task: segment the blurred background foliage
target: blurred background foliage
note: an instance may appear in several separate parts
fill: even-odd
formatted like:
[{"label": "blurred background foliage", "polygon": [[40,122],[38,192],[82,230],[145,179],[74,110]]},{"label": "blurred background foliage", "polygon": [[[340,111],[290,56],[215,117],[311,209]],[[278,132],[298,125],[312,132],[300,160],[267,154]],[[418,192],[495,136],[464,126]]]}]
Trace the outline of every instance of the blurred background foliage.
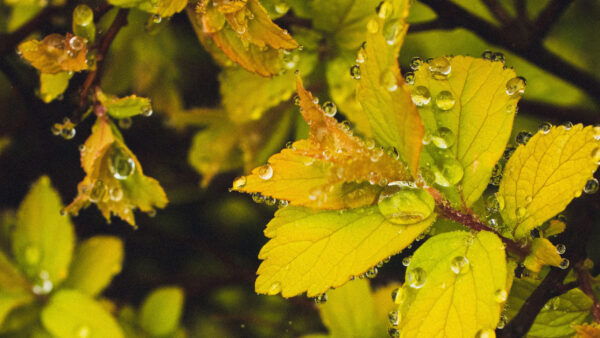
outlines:
[{"label": "blurred background foliage", "polygon": [[[162,23],[148,24],[149,15],[132,9],[129,16],[129,25],[121,30],[110,48],[101,86],[116,95],[145,95],[152,99],[155,113],[151,118],[135,117],[131,126],[122,131],[127,143],[143,165],[146,173],[160,181],[171,203],[153,217],[142,214],[137,217],[138,230],[116,218],[108,226],[96,208],[88,208],[72,219],[76,236],[81,241],[100,235],[112,235],[124,240],[124,258],[122,270],[102,294],[118,308],[122,322],[151,319],[135,313],[144,310],[152,290],[165,285],[178,285],[185,295],[182,325],[191,337],[292,337],[327,331],[312,300],[301,297],[285,300],[280,297],[258,296],[253,292],[258,250],[267,241],[261,232],[277,207],[254,203],[250,197],[228,192],[234,177],[263,162],[290,141],[306,134],[306,128],[292,102],[293,90],[265,85],[253,93],[251,86],[236,94],[237,102],[223,103],[226,109],[240,105],[251,108],[256,104],[253,97],[277,94],[257,109],[268,108],[265,120],[245,122],[225,121],[221,97],[226,90],[219,79],[232,76],[238,82],[259,83],[253,76],[229,69],[225,72],[201,45],[185,13],[179,13]],[[472,20],[467,16],[451,19],[430,4],[446,1],[414,1],[409,19],[412,25],[400,54],[400,66],[405,72],[413,56],[426,58],[444,55],[480,55],[487,50],[503,53],[507,65],[527,79],[527,88],[515,122],[514,134],[522,130],[536,131],[541,122],[561,123],[566,121],[592,123],[598,122],[599,97],[592,95],[600,88],[590,88],[577,79],[554,69],[545,61],[541,67],[536,61],[535,48],[543,49],[600,83],[600,46],[597,42],[600,29],[600,2],[593,0],[563,1],[568,4],[555,13],[540,46],[527,49],[509,43],[496,45],[479,30],[483,25],[454,25],[455,21]],[[70,31],[72,10],[78,3],[58,0],[1,0],[0,7],[0,205],[4,227],[14,221],[14,213],[34,181],[48,174],[64,203],[72,199],[82,175],[77,147],[87,138],[92,121],[86,120],[77,127],[77,134],[70,142],[53,136],[49,126],[72,114],[78,97],[77,89],[86,77],[76,73],[62,99],[45,104],[36,97],[38,74],[17,56],[13,47],[6,51],[11,33],[42,11],[52,11],[34,32],[37,37]],[[290,31],[304,47],[302,74],[307,74],[311,90],[324,101],[333,99],[336,80],[349,81],[348,67],[335,58],[347,51],[338,50],[338,44],[347,49],[351,63],[361,41],[336,41],[325,26],[317,37],[305,28],[311,26],[309,2],[294,0],[264,0],[263,4],[273,16],[281,16],[275,22]],[[509,0],[489,1],[453,0],[458,7],[492,27],[514,27],[500,31],[507,34],[531,27],[535,18],[558,1],[548,0]],[[377,287],[401,280],[404,273],[402,261],[414,248],[392,258],[371,283]],[[600,231],[596,230],[588,244],[590,258],[600,261],[600,248],[589,244],[600,241]],[[116,11],[112,10],[98,24],[98,30],[106,30]],[[281,3],[291,5],[291,11],[283,15],[274,8]],[[223,155],[217,167],[207,167],[215,153]],[[252,141],[252,134],[270,137],[266,140]],[[102,8],[102,2],[86,2],[93,8]],[[502,10],[494,10],[490,3],[500,5]],[[214,120],[221,120],[216,129]]]}]

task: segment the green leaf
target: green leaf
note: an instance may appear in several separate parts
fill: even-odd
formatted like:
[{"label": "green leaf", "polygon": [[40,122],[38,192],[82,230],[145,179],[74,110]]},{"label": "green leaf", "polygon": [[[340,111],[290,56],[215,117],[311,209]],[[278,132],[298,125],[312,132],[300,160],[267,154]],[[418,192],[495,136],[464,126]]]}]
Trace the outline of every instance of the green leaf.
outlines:
[{"label": "green leaf", "polygon": [[600,128],[578,124],[572,127],[566,128],[562,126],[551,128],[547,133],[539,132],[531,138],[525,146],[519,146],[506,165],[504,171],[504,175],[499,188],[499,197],[502,201],[501,206],[506,205],[501,211],[504,221],[511,228],[513,236],[518,238],[528,235],[531,230],[540,225],[566,208],[573,198],[580,196],[587,180],[591,178],[596,170],[600,159]]},{"label": "green leaf", "polygon": [[20,306],[25,305],[33,301],[33,295],[29,290],[30,287],[28,282],[21,275],[16,267],[15,268],[1,250],[0,253],[0,327],[9,313],[14,309]]},{"label": "green leaf", "polygon": [[116,321],[107,310],[103,308],[101,304],[97,302],[88,296],[76,290],[63,289],[52,295],[48,303],[42,311],[41,316],[41,320],[45,328],[54,336],[67,338],[71,337],[75,338],[80,337],[104,337],[119,338],[124,337],[123,333]]},{"label": "green leaf", "polygon": [[[571,325],[584,323],[589,319],[593,301],[579,289],[573,289],[558,297],[552,298],[548,302],[536,317],[534,322],[526,337],[537,338],[554,338],[571,337],[576,333]],[[511,320],[518,312],[526,300],[538,285],[539,281],[524,279],[515,279],[507,302],[506,313],[507,321]]]},{"label": "green leaf", "polygon": [[72,77],[72,73],[68,72],[60,72],[55,74],[41,73],[40,76],[40,97],[45,103],[49,103],[64,93],[68,86],[70,78]]},{"label": "green leaf", "polygon": [[[460,165],[461,176],[459,193],[462,204],[469,207],[479,198],[485,189],[490,178],[494,166],[501,157],[510,136],[517,102],[521,95],[508,95],[506,87],[509,80],[515,78],[515,72],[511,69],[503,69],[503,63],[469,57],[458,56],[456,57],[440,57],[422,65],[415,73],[414,85],[412,86],[413,98],[419,107],[419,111],[425,125],[427,142],[431,142],[426,148],[430,156],[437,158],[451,157],[456,159]],[[451,188],[457,183],[450,179],[448,184],[440,176],[436,174],[436,184]],[[440,173],[445,169],[441,163]],[[428,163],[437,171],[433,163]]]},{"label": "green leaf", "polygon": [[[358,59],[363,59],[364,63],[360,65],[361,73],[357,96],[368,117],[371,130],[376,141],[381,145],[387,147],[395,147],[406,162],[412,174],[416,177],[424,132],[423,122],[415,105],[411,99],[410,88],[405,82],[400,72],[397,60],[399,50],[408,27],[404,20],[408,14],[408,3],[397,2],[392,6],[394,15],[391,20],[384,20],[380,18],[372,18],[369,24],[378,26],[376,31],[370,31],[367,35],[366,46],[359,51]],[[389,1],[383,4],[391,4]]]},{"label": "green leaf", "polygon": [[130,117],[142,114],[144,115],[148,115],[152,113],[152,107],[148,98],[138,97],[135,95],[119,98],[113,95],[106,95],[99,90],[98,90],[95,95],[105,107],[109,115],[118,119]]},{"label": "green leaf", "polygon": [[490,232],[482,231],[475,235],[462,231],[441,234],[430,238],[412,256],[405,278],[406,282],[402,289],[401,320],[399,329],[404,337],[431,337],[436,336],[473,337],[478,333],[487,332],[496,328],[507,293],[507,273],[504,247],[499,237]]},{"label": "green leaf", "polygon": [[[340,288],[335,289],[327,293],[327,302],[319,306],[320,315],[330,334],[329,337],[387,337],[387,326],[384,318],[378,318],[377,315],[376,305],[368,281],[364,279],[360,279],[349,283]],[[387,298],[390,298],[388,293]]]},{"label": "green leaf", "polygon": [[67,275],[67,270],[71,259],[74,243],[74,235],[73,226],[68,216],[62,216],[60,212],[62,208],[60,197],[51,185],[50,179],[46,176],[42,176],[32,187],[24,200],[20,205],[17,217],[17,223],[13,235],[13,254],[22,270],[30,279],[35,280],[39,278],[46,280],[55,285],[62,281]]},{"label": "green leaf", "polygon": [[184,295],[183,290],[177,287],[163,287],[153,291],[144,301],[141,308],[139,321],[142,328],[147,332],[153,336],[163,336],[173,332],[178,328],[181,315],[183,309]]},{"label": "green leaf", "polygon": [[291,297],[306,291],[309,298],[345,284],[351,278],[362,274],[388,257],[399,252],[411,243],[419,235],[428,228],[435,218],[435,214],[420,223],[408,225],[399,225],[388,222],[376,207],[370,207],[340,211],[317,211],[301,207],[290,206],[277,211],[273,220],[266,226],[265,235],[271,239],[260,251],[259,258],[264,260],[257,271],[258,277],[255,284],[256,292],[273,295],[281,292],[283,297]]},{"label": "green leaf", "polygon": [[119,238],[110,236],[95,236],[79,244],[70,268],[69,276],[65,282],[66,287],[77,289],[86,294],[92,296],[99,294],[110,282],[116,273],[120,273],[123,259],[123,246],[122,242]]}]

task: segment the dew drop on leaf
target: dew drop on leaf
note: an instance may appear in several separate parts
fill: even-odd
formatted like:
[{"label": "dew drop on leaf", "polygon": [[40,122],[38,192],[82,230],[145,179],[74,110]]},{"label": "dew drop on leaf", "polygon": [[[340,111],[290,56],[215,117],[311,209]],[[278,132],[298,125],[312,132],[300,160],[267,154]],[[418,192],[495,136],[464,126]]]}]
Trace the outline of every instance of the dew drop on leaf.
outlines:
[{"label": "dew drop on leaf", "polygon": [[367,24],[367,28],[368,32],[373,34],[377,33],[379,29],[379,25],[376,18],[373,18],[369,20]]},{"label": "dew drop on leaf", "polygon": [[131,118],[130,117],[126,117],[118,120],[118,124],[121,129],[129,129],[131,126],[133,122]]},{"label": "dew drop on leaf", "polygon": [[350,74],[352,78],[356,80],[360,79],[361,75],[360,66],[358,65],[353,65],[350,69]]},{"label": "dew drop on leaf", "polygon": [[422,106],[426,105],[430,102],[431,98],[431,96],[430,92],[428,88],[424,86],[418,86],[414,88],[413,88],[411,92],[411,97],[414,104],[418,106]]},{"label": "dew drop on leaf", "polygon": [[325,113],[326,116],[332,117],[336,115],[337,111],[337,107],[334,103],[330,101],[326,101],[323,105],[323,109]]},{"label": "dew drop on leaf", "polygon": [[402,288],[397,288],[393,290],[391,294],[392,300],[395,304],[400,305],[402,302],[403,291]]},{"label": "dew drop on leaf", "polygon": [[276,282],[272,283],[269,289],[268,294],[270,295],[274,295],[280,292],[281,290],[281,283],[279,282]]},{"label": "dew drop on leaf", "polygon": [[85,338],[90,337],[90,329],[88,326],[84,325],[77,328],[75,336],[79,338]]},{"label": "dew drop on leaf", "polygon": [[491,213],[495,213],[500,211],[500,204],[496,195],[497,194],[491,194],[493,195],[489,195],[486,199],[486,206],[487,210]]},{"label": "dew drop on leaf", "polygon": [[41,252],[39,247],[34,244],[28,244],[24,247],[23,251],[23,255],[24,259],[26,265],[30,266],[34,266],[38,264],[41,258]]},{"label": "dew drop on leaf", "polygon": [[544,122],[539,126],[538,131],[539,132],[543,134],[547,134],[550,130],[552,128],[552,124],[548,122]]},{"label": "dew drop on leaf", "polygon": [[563,258],[559,264],[559,268],[564,270],[568,268],[570,264],[570,261],[568,259],[564,258],[564,260]]},{"label": "dew drop on leaf", "polygon": [[503,158],[504,160],[508,160],[516,150],[516,147],[512,146],[513,145],[508,145],[503,153],[502,159]]},{"label": "dew drop on leaf", "polygon": [[314,302],[317,304],[322,304],[326,303],[328,298],[326,293],[323,293],[315,297],[314,298]]},{"label": "dew drop on leaf", "polygon": [[557,253],[560,255],[564,254],[566,251],[566,246],[563,244],[557,244],[556,247]]},{"label": "dew drop on leaf", "polygon": [[429,68],[432,74],[433,79],[442,80],[447,78],[451,71],[451,65],[448,59],[442,56],[434,59],[429,62]]},{"label": "dew drop on leaf", "polygon": [[598,147],[594,149],[591,154],[592,158],[592,159],[595,163],[600,164],[600,147]]},{"label": "dew drop on leaf", "polygon": [[455,141],[455,136],[453,132],[449,129],[445,127],[440,127],[438,130],[436,135],[432,135],[431,138],[431,142],[437,147],[441,149],[445,149],[449,148],[454,145]]},{"label": "dew drop on leaf", "polygon": [[481,57],[484,59],[488,60],[492,60],[493,54],[493,52],[489,50],[487,50],[483,52]]},{"label": "dew drop on leaf", "polygon": [[386,89],[391,92],[397,90],[398,86],[396,78],[392,71],[386,71],[381,74],[381,85]]},{"label": "dew drop on leaf", "polygon": [[399,325],[400,315],[399,310],[393,310],[388,313],[388,320],[390,325],[393,326],[397,326]]},{"label": "dew drop on leaf", "polygon": [[393,8],[393,4],[388,1],[382,1],[376,8],[377,15],[382,19],[386,19],[392,14]]},{"label": "dew drop on leaf", "polygon": [[508,295],[506,290],[502,289],[497,289],[494,294],[495,300],[496,302],[501,303],[506,301]]},{"label": "dew drop on leaf", "polygon": [[480,330],[476,333],[475,338],[495,338],[496,336],[495,331],[491,329],[484,329]]},{"label": "dew drop on leaf", "polygon": [[290,5],[285,1],[280,1],[276,3],[274,7],[276,12],[279,14],[284,14],[288,12],[290,8]]},{"label": "dew drop on leaf", "polygon": [[425,284],[426,280],[426,274],[425,272],[422,268],[418,267],[408,271],[406,280],[410,287],[417,289],[418,289],[422,288]]},{"label": "dew drop on leaf", "polygon": [[435,98],[435,103],[436,107],[442,111],[447,111],[452,109],[455,105],[456,101],[452,93],[449,91],[444,90],[437,94]]},{"label": "dew drop on leaf", "polygon": [[110,188],[109,192],[109,196],[111,200],[117,202],[121,200],[123,196],[123,190],[119,187],[115,186],[117,187],[114,187]]},{"label": "dew drop on leaf", "polygon": [[525,208],[523,207],[518,207],[516,210],[516,214],[517,218],[521,219],[525,216],[527,212]]},{"label": "dew drop on leaf", "polygon": [[491,60],[496,62],[500,62],[504,63],[505,62],[505,58],[504,54],[503,54],[499,52],[494,52],[496,53],[493,53]]},{"label": "dew drop on leaf", "polygon": [[566,130],[570,130],[573,126],[573,123],[569,121],[565,122],[561,125],[562,128]]},{"label": "dew drop on leaf", "polygon": [[266,180],[268,180],[272,178],[273,174],[273,169],[271,165],[270,164],[266,164],[266,165],[261,166],[258,171],[258,175],[261,179]]},{"label": "dew drop on leaf", "polygon": [[516,77],[507,81],[505,89],[506,93],[510,96],[520,97],[524,92],[526,87],[526,80],[522,77]]},{"label": "dew drop on leaf", "polygon": [[521,144],[525,145],[531,139],[532,135],[533,134],[528,131],[522,131],[518,133],[515,140],[517,144]]},{"label": "dew drop on leaf", "polygon": [[69,140],[75,137],[76,133],[76,129],[74,128],[63,128],[60,134],[64,139]]},{"label": "dew drop on leaf", "polygon": [[441,186],[446,187],[452,186],[458,183],[462,180],[464,174],[464,170],[462,166],[456,159],[452,158],[445,158],[442,163],[442,171],[435,171],[435,183]]},{"label": "dew drop on leaf", "polygon": [[96,180],[93,185],[90,192],[89,197],[90,202],[95,203],[100,202],[102,199],[105,193],[106,188],[102,180]]},{"label": "dew drop on leaf", "polygon": [[388,335],[392,338],[400,338],[401,334],[399,330],[395,328],[389,328],[388,331]]},{"label": "dew drop on leaf", "polygon": [[405,80],[407,84],[412,85],[414,84],[415,77],[413,72],[407,72],[405,75]]},{"label": "dew drop on leaf", "polygon": [[378,273],[378,268],[376,267],[371,267],[365,274],[365,276],[370,279],[372,279],[376,277]]},{"label": "dew drop on leaf", "polygon": [[143,116],[148,117],[152,115],[153,114],[153,110],[152,110],[151,106],[146,106],[142,108],[141,113]]},{"label": "dew drop on leaf", "polygon": [[411,257],[409,256],[405,257],[404,257],[402,261],[402,265],[406,267],[408,267],[409,266],[411,261]]},{"label": "dew drop on leaf", "polygon": [[588,180],[585,185],[583,191],[587,194],[593,194],[597,192],[598,191],[600,186],[599,181],[595,178],[591,178],[593,179]]},{"label": "dew drop on leaf", "polygon": [[418,70],[421,65],[423,64],[423,60],[419,57],[413,57],[410,61],[409,65],[412,70],[414,71]]},{"label": "dew drop on leaf", "polygon": [[300,106],[300,97],[297,95],[296,94],[293,98],[294,105],[299,106]]},{"label": "dew drop on leaf", "polygon": [[111,149],[109,160],[109,170],[115,179],[124,180],[131,176],[135,169],[135,163],[133,159],[121,149],[118,146],[114,145]]},{"label": "dew drop on leaf", "polygon": [[456,274],[463,274],[467,272],[469,268],[469,262],[467,258],[463,256],[456,256],[451,260],[450,265],[451,270]]},{"label": "dew drop on leaf", "polygon": [[399,184],[395,181],[386,186],[380,195],[378,201],[378,209],[388,222],[401,225],[418,223],[431,215],[435,206],[435,202],[432,196],[424,190],[411,186]]},{"label": "dew drop on leaf", "polygon": [[245,186],[247,182],[247,178],[244,176],[240,176],[235,179],[233,183],[233,189],[240,189],[244,187]]}]

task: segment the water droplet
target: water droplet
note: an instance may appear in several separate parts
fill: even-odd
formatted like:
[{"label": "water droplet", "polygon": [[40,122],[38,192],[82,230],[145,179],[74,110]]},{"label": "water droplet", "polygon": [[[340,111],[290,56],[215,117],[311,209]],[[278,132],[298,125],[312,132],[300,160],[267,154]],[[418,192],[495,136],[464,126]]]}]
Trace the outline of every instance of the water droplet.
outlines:
[{"label": "water droplet", "polygon": [[57,136],[61,135],[62,130],[62,126],[60,124],[56,123],[51,127],[51,131],[53,135]]},{"label": "water droplet", "polygon": [[289,205],[289,201],[285,200],[279,200],[278,208],[284,208],[288,206]]},{"label": "water droplet", "polygon": [[77,36],[73,36],[69,41],[69,45],[72,50],[77,52],[84,48],[84,47],[86,43],[84,38]]},{"label": "water droplet", "polygon": [[506,290],[502,289],[499,289],[495,291],[494,295],[496,302],[501,303],[506,301],[508,295]]},{"label": "water droplet", "polygon": [[90,328],[87,326],[84,325],[77,328],[76,333],[76,337],[82,338],[86,338],[90,336]]},{"label": "water droplet", "polygon": [[388,331],[388,335],[392,338],[400,338],[401,334],[399,330],[395,328],[389,328]]},{"label": "water droplet", "polygon": [[564,270],[568,268],[570,264],[570,261],[568,259],[564,258],[564,260],[563,258],[559,264],[559,268]]},{"label": "water droplet", "polygon": [[499,211],[501,211],[503,210],[505,206],[505,202],[503,196],[496,193],[496,195],[498,202],[499,207]]},{"label": "water droplet", "polygon": [[133,159],[123,150],[119,146],[113,145],[111,149],[109,160],[109,170],[113,176],[115,178],[119,180],[125,180],[133,174],[135,170],[135,163]]},{"label": "water droplet", "polygon": [[434,59],[429,62],[429,68],[432,74],[432,77],[437,80],[442,80],[447,78],[451,71],[451,65],[448,59],[442,56]]},{"label": "water droplet", "polygon": [[382,19],[387,19],[392,14],[393,8],[393,4],[388,1],[382,1],[376,8],[377,15]]},{"label": "water droplet", "polygon": [[414,104],[418,106],[422,106],[426,105],[430,102],[431,98],[431,96],[430,92],[428,88],[424,86],[418,86],[414,88],[413,88],[411,92],[411,97]]},{"label": "water droplet", "polygon": [[436,135],[431,135],[431,140],[435,146],[442,149],[446,149],[451,147],[455,142],[455,137],[453,132],[449,129],[445,127],[440,127],[442,128],[439,128]]},{"label": "water droplet", "polygon": [[76,135],[76,131],[75,128],[63,128],[60,135],[65,139],[68,140],[72,139]]},{"label": "water droplet", "polygon": [[396,184],[398,182],[393,182],[384,188],[378,199],[378,209],[388,222],[401,225],[408,224],[413,224],[421,221],[430,216],[433,211],[435,206],[435,202],[432,196],[425,190],[408,185]]},{"label": "water droplet", "polygon": [[141,113],[143,116],[148,117],[152,115],[153,113],[152,107],[150,106],[146,106],[142,108]]},{"label": "water droplet", "polygon": [[259,204],[264,202],[265,198],[264,196],[259,193],[254,193],[251,195],[254,202]]},{"label": "water droplet", "polygon": [[497,325],[497,329],[503,329],[506,325],[507,318],[503,315],[501,315],[499,321]]},{"label": "water droplet", "polygon": [[299,96],[295,95],[293,98],[294,105],[299,106],[300,106],[300,103],[301,101]]},{"label": "water droplet", "polygon": [[456,101],[452,93],[444,90],[439,93],[438,94],[435,98],[435,103],[437,107],[438,108],[442,111],[447,111],[452,109],[455,105]]},{"label": "water droplet", "polygon": [[487,50],[482,53],[482,58],[488,60],[492,60],[493,54],[493,52],[489,50]]},{"label": "water droplet", "polygon": [[417,289],[418,289],[424,286],[426,281],[426,274],[425,272],[422,268],[418,267],[408,271],[406,280],[410,287]]},{"label": "water droplet", "polygon": [[365,276],[370,279],[375,278],[377,276],[378,272],[378,268],[376,267],[371,267],[365,274]]},{"label": "water droplet", "polygon": [[452,271],[456,274],[463,274],[467,272],[469,268],[469,262],[467,258],[463,256],[456,256],[451,260],[450,267]]},{"label": "water droplet", "polygon": [[469,234],[466,235],[464,239],[464,245],[468,247],[472,245],[473,245],[474,241],[474,235],[469,233]]},{"label": "water droplet", "polygon": [[265,204],[269,206],[274,206],[277,202],[278,201],[274,198],[270,196],[266,196],[264,200]]},{"label": "water droplet", "polygon": [[418,70],[421,65],[423,64],[423,60],[419,57],[413,57],[410,61],[409,65],[412,70],[414,71]]},{"label": "water droplet", "polygon": [[511,145],[507,146],[503,154],[502,158],[506,160],[510,159],[510,158],[515,151],[516,151],[516,147],[515,147]]},{"label": "water droplet", "polygon": [[393,310],[388,313],[388,319],[391,326],[398,326],[399,324],[400,315],[399,310]]},{"label": "water droplet", "polygon": [[573,127],[573,123],[569,121],[562,123],[561,126],[561,127],[565,129],[565,130],[569,130]]},{"label": "water droplet", "polygon": [[269,164],[268,164],[261,166],[258,170],[258,175],[261,179],[266,180],[268,180],[272,178],[273,174],[273,169],[271,165]]},{"label": "water droplet", "polygon": [[274,295],[280,292],[281,290],[281,283],[279,282],[276,282],[272,283],[268,291],[269,296],[270,295]]},{"label": "water droplet", "polygon": [[414,84],[415,76],[413,72],[407,72],[405,75],[405,80],[407,84],[412,85]]},{"label": "water droplet", "polygon": [[328,298],[326,293],[323,293],[315,297],[314,298],[314,302],[317,304],[322,304],[326,303]]},{"label": "water droplet", "polygon": [[392,300],[395,304],[401,304],[402,302],[403,291],[402,288],[397,288],[393,290],[391,294]]},{"label": "water droplet", "polygon": [[516,77],[507,81],[505,89],[506,93],[510,96],[513,96],[518,97],[522,96],[525,90],[526,86],[526,80],[522,77]]},{"label": "water droplet", "polygon": [[435,177],[435,183],[441,186],[446,187],[452,186],[458,183],[462,180],[464,174],[464,170],[461,164],[455,159],[450,157],[444,159],[442,163],[442,171],[434,171]]},{"label": "water droplet", "polygon": [[518,133],[515,139],[516,143],[525,145],[530,140],[533,135],[528,131],[522,131]]},{"label": "water droplet", "polygon": [[93,203],[96,203],[101,201],[105,193],[106,188],[102,180],[96,180],[93,185],[89,195],[89,201]]},{"label": "water droplet", "polygon": [[551,129],[552,128],[552,124],[548,122],[544,122],[539,126],[538,131],[539,132],[543,134],[547,134]]},{"label": "water droplet", "polygon": [[491,213],[495,213],[500,211],[500,204],[496,195],[497,194],[491,194],[493,195],[489,195],[486,199],[486,206],[487,210]]},{"label": "water droplet", "polygon": [[497,52],[492,54],[492,61],[504,63],[505,61],[505,57],[503,53]]},{"label": "water droplet", "polygon": [[118,124],[121,129],[129,129],[131,126],[133,122],[131,118],[130,117],[126,117],[118,120]]},{"label": "water droplet", "polygon": [[365,49],[361,47],[358,52],[357,55],[355,62],[358,63],[364,63],[364,62],[366,58],[366,53]]},{"label": "water droplet", "polygon": [[518,219],[523,219],[527,212],[526,208],[522,207],[518,207],[516,210],[516,215]]},{"label": "water droplet", "polygon": [[592,158],[595,163],[600,165],[600,147],[598,147],[593,150],[591,154]]},{"label": "water droplet", "polygon": [[244,176],[240,176],[235,179],[233,183],[233,189],[237,190],[243,188],[246,184],[247,182],[247,178]]},{"label": "water droplet", "polygon": [[566,251],[566,246],[563,244],[557,244],[556,247],[557,253],[560,255],[564,254]]},{"label": "water droplet", "polygon": [[353,65],[350,69],[350,74],[352,78],[356,80],[360,79],[361,75],[360,66],[358,65]]},{"label": "water droplet", "polygon": [[380,81],[382,86],[391,92],[395,91],[398,87],[397,80],[395,76],[391,70],[382,73]]},{"label": "water droplet", "polygon": [[117,202],[121,200],[123,196],[123,190],[119,187],[112,187],[109,191],[109,196],[111,200]]},{"label": "water droplet", "polygon": [[495,331],[492,329],[484,329],[480,330],[476,333],[475,338],[495,338],[496,336]]},{"label": "water droplet", "polygon": [[593,179],[588,180],[585,185],[583,191],[587,194],[593,194],[597,192],[598,191],[600,186],[599,181],[595,178],[591,178]]},{"label": "water droplet", "polygon": [[411,256],[406,256],[408,257],[404,257],[402,261],[402,265],[406,267],[410,266]]},{"label": "water droplet", "polygon": [[334,103],[330,101],[326,101],[323,105],[323,109],[325,113],[326,116],[332,117],[336,115],[337,111],[337,107]]},{"label": "water droplet", "polygon": [[277,3],[276,3],[274,7],[276,12],[279,14],[284,14],[288,12],[290,8],[290,5],[285,1],[281,1]]},{"label": "water droplet", "polygon": [[376,18],[373,18],[369,20],[367,24],[367,28],[368,32],[373,34],[377,33],[379,29],[379,25]]}]

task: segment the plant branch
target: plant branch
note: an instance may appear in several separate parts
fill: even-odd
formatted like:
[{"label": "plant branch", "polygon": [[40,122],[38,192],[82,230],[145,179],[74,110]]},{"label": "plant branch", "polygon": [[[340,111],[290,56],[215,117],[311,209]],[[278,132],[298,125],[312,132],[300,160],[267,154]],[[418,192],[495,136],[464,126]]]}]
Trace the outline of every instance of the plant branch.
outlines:
[{"label": "plant branch", "polygon": [[594,321],[597,323],[600,323],[600,305],[596,296],[592,288],[591,280],[592,278],[590,274],[588,269],[584,269],[581,265],[574,266],[574,268],[579,284],[580,289],[589,297],[593,300],[592,313],[594,317]]},{"label": "plant branch", "polygon": [[495,0],[481,0],[488,9],[490,13],[504,25],[507,25],[511,23],[512,19],[507,11]]},{"label": "plant branch", "polygon": [[517,19],[522,22],[528,22],[529,18],[527,14],[527,9],[526,0],[514,0],[514,6],[516,9]]},{"label": "plant branch", "polygon": [[57,12],[58,7],[48,6],[43,9],[34,17],[15,31],[11,33],[0,34],[0,54],[5,54],[14,52],[20,42],[24,39],[34,31],[39,28],[39,26],[47,21],[51,16]]},{"label": "plant branch", "polygon": [[538,16],[532,26],[533,29],[534,39],[538,41],[542,41],[547,35],[551,29],[558,19],[571,4],[574,0],[552,0],[544,9]]},{"label": "plant branch", "polygon": [[436,199],[436,205],[441,216],[459,223],[476,231],[489,231],[495,233],[502,241],[506,246],[507,250],[520,258],[525,258],[529,253],[529,248],[521,246],[520,244],[510,239],[504,237],[496,231],[480,221],[475,215],[461,212],[452,208],[448,202],[444,200]]},{"label": "plant branch", "polygon": [[447,22],[439,19],[434,19],[433,20],[412,24],[409,27],[408,31],[409,33],[413,33],[432,30],[439,29],[448,29],[453,27],[449,26]]},{"label": "plant branch", "polygon": [[545,48],[540,41],[536,41],[531,31],[523,30],[524,25],[510,25],[500,28],[495,27],[487,21],[476,16],[450,1],[444,0],[421,0],[438,14],[438,19],[446,22],[448,28],[456,28],[460,27],[470,30],[486,41],[504,48],[520,56],[552,74],[578,87],[588,94],[590,98],[600,105],[600,81],[594,76],[572,65]]},{"label": "plant branch", "polygon": [[86,111],[88,100],[88,96],[91,88],[98,84],[100,79],[100,75],[102,71],[103,62],[106,54],[111,44],[121,28],[127,25],[127,17],[129,10],[127,9],[120,9],[111,25],[105,34],[99,42],[96,57],[96,69],[90,72],[87,76],[81,88],[79,104],[79,109],[75,111],[71,120],[76,124],[80,122],[82,112]]}]

